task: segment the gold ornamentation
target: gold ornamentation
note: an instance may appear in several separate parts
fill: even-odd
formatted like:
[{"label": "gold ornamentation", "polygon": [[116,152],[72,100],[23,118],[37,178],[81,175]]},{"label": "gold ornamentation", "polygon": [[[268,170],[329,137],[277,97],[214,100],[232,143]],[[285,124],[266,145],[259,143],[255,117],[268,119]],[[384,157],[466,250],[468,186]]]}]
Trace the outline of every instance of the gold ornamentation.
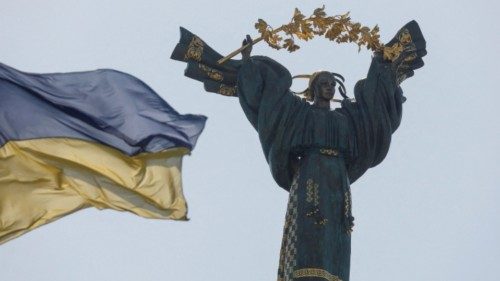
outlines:
[{"label": "gold ornamentation", "polygon": [[345,210],[344,211],[345,216],[348,217],[349,213],[350,205],[350,194],[347,190],[344,195]]},{"label": "gold ornamentation", "polygon": [[338,156],[339,154],[340,153],[336,150],[332,149],[320,149],[320,153],[325,155],[334,156]]},{"label": "gold ornamentation", "polygon": [[317,268],[302,268],[304,269],[295,270],[293,274],[293,278],[315,277],[323,278],[328,281],[343,281],[337,276],[332,274],[325,270]]},{"label": "gold ornamentation", "polygon": [[347,230],[347,231],[350,235],[353,231],[353,228],[354,226],[352,222],[351,221],[352,205],[352,201],[350,189],[344,193],[344,214],[346,219],[349,223]]},{"label": "gold ornamentation", "polygon": [[293,270],[296,266],[297,261],[296,257],[297,253],[297,249],[296,245],[297,241],[297,233],[298,201],[298,196],[297,191],[299,187],[298,184],[298,172],[294,178],[293,182],[290,189],[289,197],[289,201],[287,210],[284,230],[282,243],[280,255],[280,259],[278,273],[278,281],[280,277],[283,280],[292,280],[293,276]]},{"label": "gold ornamentation", "polygon": [[[296,38],[306,41],[310,40],[317,36],[322,36],[339,44],[344,43],[353,43],[358,45],[358,52],[364,46],[369,50],[382,53],[384,58],[393,62],[402,51],[400,44],[395,44],[389,47],[380,42],[379,28],[377,24],[372,28],[362,25],[358,22],[351,21],[350,12],[340,15],[328,16],[325,12],[325,6],[315,9],[312,15],[307,18],[297,7],[290,22],[277,28],[272,28],[264,19],[258,19],[254,26],[257,29],[261,36],[252,40],[252,45],[262,41],[266,41],[270,47],[278,50],[284,48],[290,52],[294,52],[300,48],[295,42]],[[250,45],[245,45],[218,61],[219,64],[222,64],[245,49]],[[399,41],[402,45],[409,44],[412,39],[409,33],[400,35]]]},{"label": "gold ornamentation", "polygon": [[223,84],[221,84],[219,90],[219,94],[226,96],[236,96],[236,87],[230,87]]},{"label": "gold ornamentation", "polygon": [[406,45],[412,42],[412,38],[408,30],[406,29],[405,28],[401,34],[400,33],[399,39],[400,43],[404,45]]},{"label": "gold ornamentation", "polygon": [[199,62],[201,59],[203,53],[204,45],[203,41],[198,37],[194,35],[189,45],[184,59],[187,60],[191,59]]},{"label": "gold ornamentation", "polygon": [[306,197],[306,201],[309,203],[313,203],[314,207],[315,206],[314,210],[306,213],[306,216],[314,218],[315,220],[314,224],[319,225],[325,225],[328,221],[328,219],[324,218],[323,217],[318,206],[319,206],[319,190],[318,187],[320,186],[311,179],[308,179],[306,183],[306,190],[307,188]]},{"label": "gold ornamentation", "polygon": [[[388,59],[392,61],[395,69],[396,77],[396,81],[398,85],[407,78],[407,74],[408,70],[411,66],[412,61],[418,58],[416,51],[416,47],[412,40],[410,32],[406,28],[399,31],[398,42],[394,43],[391,47],[384,48],[384,59]],[[399,59],[403,53],[405,52],[406,57]]]},{"label": "gold ornamentation", "polygon": [[[290,53],[300,48],[295,42],[295,37],[302,40],[307,41],[317,36],[323,36],[337,43],[347,43],[351,42],[357,44],[359,51],[363,45],[370,50],[377,50],[383,47],[379,40],[379,30],[378,25],[371,29],[356,22],[352,22],[350,17],[349,12],[341,15],[329,16],[325,13],[325,6],[315,9],[312,15],[308,17],[304,15],[296,8],[290,23],[283,25],[275,30],[263,20],[259,19],[255,26],[261,35],[261,38],[267,42],[271,47],[277,49],[286,48]],[[283,37],[278,34],[282,31],[287,38],[283,40]]]},{"label": "gold ornamentation", "polygon": [[394,61],[398,59],[402,52],[405,51],[411,50],[412,46],[412,38],[410,33],[406,28],[401,31],[401,32],[399,36],[398,41],[391,46],[390,47],[386,46],[383,49],[383,53],[384,59],[391,60],[389,61]]},{"label": "gold ornamentation", "polygon": [[396,81],[398,85],[402,83],[407,77],[407,75],[405,74],[400,74],[402,75],[398,75],[396,79]]},{"label": "gold ornamentation", "polygon": [[312,211],[306,213],[306,216],[310,217],[314,216],[319,213],[319,208],[317,208]]},{"label": "gold ornamentation", "polygon": [[315,182],[311,179],[308,179],[306,183],[307,192],[306,196],[307,195],[306,201],[309,203],[315,202],[314,203],[314,205],[317,206],[319,205],[319,197],[318,184],[314,183]]},{"label": "gold ornamentation", "polygon": [[386,47],[383,49],[383,53],[384,59],[393,61],[397,59],[403,51],[403,47],[401,44],[397,43],[395,43],[395,44],[389,47]]},{"label": "gold ornamentation", "polygon": [[213,68],[207,66],[203,64],[199,63],[199,68],[204,71],[208,76],[211,79],[219,82],[223,80],[223,73]]},{"label": "gold ornamentation", "polygon": [[322,219],[314,223],[317,224],[322,225],[326,225],[326,224],[328,221],[328,219]]},{"label": "gold ornamentation", "polygon": [[410,62],[417,58],[417,54],[415,53],[413,54],[412,54],[406,58],[405,57],[404,62]]}]

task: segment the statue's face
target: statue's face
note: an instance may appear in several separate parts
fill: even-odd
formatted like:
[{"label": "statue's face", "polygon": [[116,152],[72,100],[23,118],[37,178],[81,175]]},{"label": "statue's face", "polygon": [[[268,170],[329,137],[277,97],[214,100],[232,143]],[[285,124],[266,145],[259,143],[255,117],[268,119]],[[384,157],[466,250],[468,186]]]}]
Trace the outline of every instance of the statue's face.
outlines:
[{"label": "statue's face", "polygon": [[316,78],[315,84],[314,82],[315,92],[315,99],[331,100],[334,96],[336,83],[332,74],[328,73],[325,72],[325,73],[318,74],[320,75]]}]

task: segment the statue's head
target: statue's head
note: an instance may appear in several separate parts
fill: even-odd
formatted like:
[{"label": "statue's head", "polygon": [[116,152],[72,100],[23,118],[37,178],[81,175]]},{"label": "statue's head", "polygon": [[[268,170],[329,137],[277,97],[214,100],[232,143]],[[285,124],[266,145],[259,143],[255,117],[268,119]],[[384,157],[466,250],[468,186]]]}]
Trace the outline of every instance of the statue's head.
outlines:
[{"label": "statue's head", "polygon": [[304,96],[306,100],[310,101],[317,105],[329,103],[333,98],[338,86],[339,91],[343,98],[348,98],[345,92],[345,88],[343,84],[344,78],[339,74],[331,72],[325,71],[314,72],[312,75],[297,75],[292,78],[309,78],[309,87],[304,91],[299,94]]},{"label": "statue's head", "polygon": [[329,101],[333,99],[335,92],[336,83],[335,76],[330,72],[324,71],[315,73],[312,77],[311,76],[309,89],[310,93],[310,99],[317,103],[321,101]]}]

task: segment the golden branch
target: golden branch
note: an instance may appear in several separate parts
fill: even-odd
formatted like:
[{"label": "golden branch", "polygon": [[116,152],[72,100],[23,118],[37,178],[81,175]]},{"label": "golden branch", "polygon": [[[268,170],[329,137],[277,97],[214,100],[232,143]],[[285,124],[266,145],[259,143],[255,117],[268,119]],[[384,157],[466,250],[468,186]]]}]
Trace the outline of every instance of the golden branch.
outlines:
[{"label": "golden branch", "polygon": [[[358,45],[358,51],[364,46],[369,50],[378,51],[383,53],[385,59],[393,61],[397,52],[394,48],[386,47],[379,41],[380,36],[378,26],[371,28],[363,26],[359,23],[352,21],[348,13],[340,15],[328,16],[325,12],[325,6],[315,9],[312,15],[308,17],[304,16],[301,11],[296,8],[290,23],[284,25],[274,30],[266,21],[259,19],[255,26],[261,36],[253,41],[253,45],[263,40],[267,42],[269,46],[278,50],[284,48],[291,52],[293,52],[300,48],[295,42],[296,38],[307,41],[317,36],[323,36],[331,41],[338,43],[354,43]],[[221,64],[233,57],[250,45],[245,45],[217,62]]]}]

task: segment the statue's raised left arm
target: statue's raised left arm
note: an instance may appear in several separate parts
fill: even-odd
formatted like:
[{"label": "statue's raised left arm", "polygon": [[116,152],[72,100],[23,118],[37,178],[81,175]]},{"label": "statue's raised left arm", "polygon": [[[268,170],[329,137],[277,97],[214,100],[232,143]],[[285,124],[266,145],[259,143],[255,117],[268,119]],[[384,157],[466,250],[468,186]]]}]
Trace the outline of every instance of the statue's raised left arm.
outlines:
[{"label": "statue's raised left arm", "polygon": [[345,100],[337,111],[348,117],[351,135],[355,147],[350,150],[353,152],[348,162],[348,171],[351,184],[357,180],[366,170],[379,164],[387,156],[392,134],[400,125],[402,114],[402,105],[406,99],[400,86],[401,82],[414,75],[414,70],[424,66],[422,57],[426,55],[426,42],[416,21],[411,21],[402,28],[386,46],[395,46],[399,48],[400,52],[394,61],[385,61],[382,54],[375,53],[366,79],[359,80],[354,88],[355,102]]}]

